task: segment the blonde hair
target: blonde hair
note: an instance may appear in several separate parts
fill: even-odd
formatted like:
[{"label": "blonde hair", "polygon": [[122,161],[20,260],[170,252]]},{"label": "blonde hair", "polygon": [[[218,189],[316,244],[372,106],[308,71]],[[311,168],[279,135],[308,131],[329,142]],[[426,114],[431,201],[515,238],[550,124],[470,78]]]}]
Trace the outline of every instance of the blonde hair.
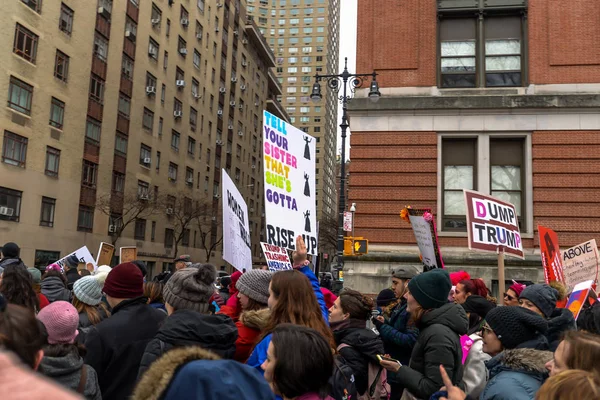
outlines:
[{"label": "blonde hair", "polygon": [[536,396],[535,400],[569,400],[596,399],[600,398],[600,377],[593,373],[581,370],[568,370],[549,378],[541,387]]}]

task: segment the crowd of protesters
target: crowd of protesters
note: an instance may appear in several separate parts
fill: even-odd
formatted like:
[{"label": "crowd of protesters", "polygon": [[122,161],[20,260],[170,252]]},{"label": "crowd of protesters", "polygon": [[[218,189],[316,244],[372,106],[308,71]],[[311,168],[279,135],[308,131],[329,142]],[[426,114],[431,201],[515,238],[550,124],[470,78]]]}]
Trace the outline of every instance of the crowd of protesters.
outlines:
[{"label": "crowd of protesters", "polygon": [[449,274],[444,268],[423,272],[417,266],[398,266],[392,270],[390,284],[375,297],[347,288],[335,295],[327,276],[319,282],[310,265],[304,243],[299,236],[292,256],[293,270],[273,272],[256,268],[219,278],[214,265],[194,263],[188,255],[175,258],[175,268],[149,280],[145,263],[137,261],[86,271],[74,256],[40,269],[27,267],[20,258],[19,245],[10,242],[2,247],[0,262],[0,399],[181,399],[185,398],[222,399],[346,400],[357,399],[541,400],[600,399],[600,306],[593,291],[576,321],[570,310],[560,307],[567,294],[564,286],[514,282],[499,301],[492,297],[483,280],[460,271]]}]

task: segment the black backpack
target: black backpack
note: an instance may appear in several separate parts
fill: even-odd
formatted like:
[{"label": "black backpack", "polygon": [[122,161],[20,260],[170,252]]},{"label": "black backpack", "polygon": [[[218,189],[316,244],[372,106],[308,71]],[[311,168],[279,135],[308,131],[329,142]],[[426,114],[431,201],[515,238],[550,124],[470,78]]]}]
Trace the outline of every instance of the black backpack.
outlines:
[{"label": "black backpack", "polygon": [[357,393],[355,385],[355,381],[352,369],[346,364],[344,359],[339,355],[334,355],[334,370],[332,376],[329,381],[330,389],[330,396],[337,400],[351,400],[357,398]]}]

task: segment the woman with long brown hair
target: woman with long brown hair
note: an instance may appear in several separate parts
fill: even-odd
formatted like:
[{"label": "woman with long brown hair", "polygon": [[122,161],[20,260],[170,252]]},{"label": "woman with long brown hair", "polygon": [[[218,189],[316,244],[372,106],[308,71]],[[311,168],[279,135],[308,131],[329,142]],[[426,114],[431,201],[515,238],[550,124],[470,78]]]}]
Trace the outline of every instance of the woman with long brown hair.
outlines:
[{"label": "woman with long brown hair", "polygon": [[92,326],[96,325],[106,318],[110,316],[110,312],[106,306],[102,301],[102,286],[96,275],[89,275],[81,278],[74,283],[73,290],[73,298],[72,303],[79,314],[79,326],[78,324],[79,335],[77,339],[79,343],[83,343],[87,333]]},{"label": "woman with long brown hair", "polygon": [[554,354],[553,359],[546,364],[546,367],[549,371],[551,377],[569,369],[579,369],[592,372],[600,376],[600,365],[598,361],[600,358],[600,336],[588,332],[578,331],[567,331],[563,339],[558,346]]},{"label": "woman with long brown hair", "polygon": [[296,249],[293,253],[293,259],[294,269],[275,273],[270,283],[269,290],[268,306],[271,311],[271,315],[259,341],[248,359],[247,364],[252,366],[264,373],[261,367],[267,357],[267,353],[272,333],[279,324],[288,323],[308,327],[317,331],[328,341],[331,348],[335,350],[336,344],[328,324],[328,312],[318,280],[310,268],[307,258],[307,249],[302,237],[298,236],[296,240]]},{"label": "woman with long brown hair", "polygon": [[33,281],[31,276],[27,271],[27,270],[18,264],[10,264],[5,267],[0,277],[0,293],[3,294],[8,303],[24,306],[29,309],[35,314],[40,311],[39,300],[33,288]]}]

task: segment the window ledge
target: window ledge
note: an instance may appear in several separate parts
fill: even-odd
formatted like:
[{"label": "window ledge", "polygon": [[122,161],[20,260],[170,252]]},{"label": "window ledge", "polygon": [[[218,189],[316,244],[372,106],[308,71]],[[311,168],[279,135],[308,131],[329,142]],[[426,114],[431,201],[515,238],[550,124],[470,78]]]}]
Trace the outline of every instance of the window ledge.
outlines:
[{"label": "window ledge", "polygon": [[33,119],[32,118],[31,115],[29,115],[14,109],[7,105],[6,108],[12,112],[12,113],[25,118],[29,120]]}]

